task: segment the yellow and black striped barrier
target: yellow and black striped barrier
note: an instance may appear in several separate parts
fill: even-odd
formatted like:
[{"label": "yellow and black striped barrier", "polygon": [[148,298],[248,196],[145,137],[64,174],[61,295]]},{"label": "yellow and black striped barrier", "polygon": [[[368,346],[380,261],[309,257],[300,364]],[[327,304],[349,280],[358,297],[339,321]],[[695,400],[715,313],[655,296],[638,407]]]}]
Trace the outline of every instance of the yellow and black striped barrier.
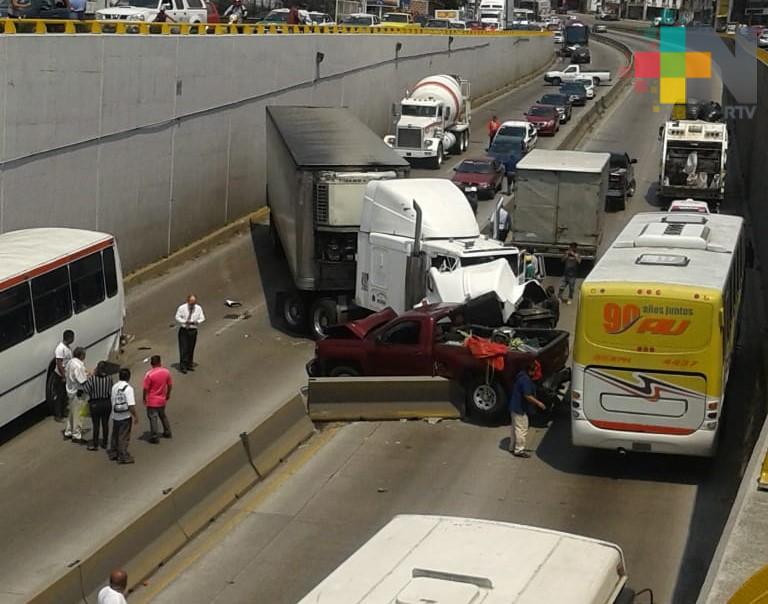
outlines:
[{"label": "yellow and black striped barrier", "polygon": [[507,30],[497,31],[485,31],[439,28],[404,27],[400,26],[392,27],[383,26],[371,27],[360,26],[282,25],[243,24],[173,23],[169,22],[157,23],[134,20],[92,20],[88,21],[33,19],[7,19],[0,19],[0,34],[44,34],[49,33],[66,34],[191,35],[211,34],[216,35],[243,34],[248,35],[281,34],[369,34],[383,35],[392,34],[452,36],[456,37],[471,36],[491,37],[506,36],[552,36],[550,31]]}]

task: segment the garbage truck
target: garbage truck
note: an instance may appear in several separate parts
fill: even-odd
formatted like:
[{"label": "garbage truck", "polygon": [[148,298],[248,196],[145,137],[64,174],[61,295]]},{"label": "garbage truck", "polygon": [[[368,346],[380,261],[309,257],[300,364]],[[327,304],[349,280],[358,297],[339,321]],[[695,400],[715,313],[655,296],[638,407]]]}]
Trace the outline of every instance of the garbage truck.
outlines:
[{"label": "garbage truck", "polygon": [[470,82],[458,75],[442,75],[429,76],[419,81],[411,91],[407,91],[398,108],[392,109],[396,120],[395,134],[387,135],[383,140],[400,156],[411,162],[427,162],[433,169],[438,169],[448,153],[460,154],[466,151],[469,145],[470,133]]},{"label": "garbage truck", "polygon": [[725,123],[710,122],[699,120],[676,120],[667,122],[660,130],[662,147],[658,195],[660,202],[667,202],[677,199],[690,197],[708,202],[712,211],[716,211],[720,203],[724,200],[728,141],[728,131]]}]

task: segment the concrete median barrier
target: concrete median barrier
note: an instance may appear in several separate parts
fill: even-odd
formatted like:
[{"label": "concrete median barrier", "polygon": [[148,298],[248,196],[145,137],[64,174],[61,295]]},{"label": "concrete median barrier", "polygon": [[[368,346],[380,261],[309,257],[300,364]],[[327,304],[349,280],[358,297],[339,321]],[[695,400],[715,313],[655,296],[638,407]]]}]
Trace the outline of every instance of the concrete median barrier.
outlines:
[{"label": "concrete median barrier", "polygon": [[171,557],[246,491],[271,471],[298,446],[312,435],[314,427],[307,415],[302,398],[296,395],[253,429],[234,436],[232,444],[203,467],[176,486],[169,485],[160,498],[125,526],[118,527],[113,537],[97,547],[83,559],[73,561],[69,569],[29,600],[34,604],[75,604],[96,602],[96,593],[104,584],[112,569],[122,567],[128,572],[131,589]]},{"label": "concrete median barrier", "polygon": [[460,418],[464,415],[463,392],[454,382],[438,377],[364,377],[340,378],[313,378],[309,379],[308,398],[309,417],[314,421],[383,420],[409,418]]}]

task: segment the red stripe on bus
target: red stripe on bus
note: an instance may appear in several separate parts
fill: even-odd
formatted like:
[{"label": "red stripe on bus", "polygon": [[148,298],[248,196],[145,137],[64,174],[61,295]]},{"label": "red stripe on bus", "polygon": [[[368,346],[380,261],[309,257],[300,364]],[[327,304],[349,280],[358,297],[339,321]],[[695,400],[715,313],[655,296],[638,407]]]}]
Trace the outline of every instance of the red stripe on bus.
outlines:
[{"label": "red stripe on bus", "polygon": [[695,429],[674,427],[670,427],[640,424],[597,420],[590,420],[590,423],[599,428],[609,430],[624,431],[644,433],[659,434],[678,435],[682,436],[689,435],[695,432]]},{"label": "red stripe on bus", "polygon": [[29,271],[0,282],[0,291],[7,289],[28,280],[61,267],[97,251],[113,246],[114,238],[109,239],[99,242],[38,267]]}]

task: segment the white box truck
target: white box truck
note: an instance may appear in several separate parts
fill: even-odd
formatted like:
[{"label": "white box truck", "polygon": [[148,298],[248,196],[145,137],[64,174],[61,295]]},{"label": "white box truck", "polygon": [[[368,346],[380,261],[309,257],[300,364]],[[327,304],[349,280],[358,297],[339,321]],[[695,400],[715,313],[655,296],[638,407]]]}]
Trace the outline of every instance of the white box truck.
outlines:
[{"label": "white box truck", "polygon": [[609,154],[584,152],[534,149],[517,163],[516,188],[511,211],[512,226],[510,231],[512,242],[519,247],[534,248],[535,252],[547,256],[559,256],[574,241],[585,259],[594,259],[600,244],[609,178]]}]

